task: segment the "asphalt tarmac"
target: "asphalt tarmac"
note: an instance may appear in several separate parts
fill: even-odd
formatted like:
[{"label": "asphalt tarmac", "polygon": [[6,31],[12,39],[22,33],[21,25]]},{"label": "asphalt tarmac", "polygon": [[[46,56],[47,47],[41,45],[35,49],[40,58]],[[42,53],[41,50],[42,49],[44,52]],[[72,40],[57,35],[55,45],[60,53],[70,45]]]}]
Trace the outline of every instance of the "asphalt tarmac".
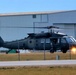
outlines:
[{"label": "asphalt tarmac", "polygon": [[36,61],[0,61],[0,67],[5,67],[5,66],[9,67],[16,66],[57,66],[70,65],[76,65],[76,60],[38,60]]}]

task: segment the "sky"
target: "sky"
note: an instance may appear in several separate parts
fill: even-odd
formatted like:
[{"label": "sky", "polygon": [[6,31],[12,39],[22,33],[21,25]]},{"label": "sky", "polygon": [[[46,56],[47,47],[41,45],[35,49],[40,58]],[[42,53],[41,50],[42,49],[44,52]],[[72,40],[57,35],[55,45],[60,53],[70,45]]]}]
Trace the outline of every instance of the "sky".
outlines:
[{"label": "sky", "polygon": [[[57,11],[61,10],[59,11],[64,10],[76,10],[76,0],[0,0],[0,14],[3,13],[10,13],[23,12],[40,12],[43,11],[41,12],[48,11]],[[10,38],[7,36],[8,38],[1,37],[4,38],[6,40]],[[9,37],[14,38],[12,36]]]},{"label": "sky", "polygon": [[[64,10],[76,10],[76,0],[0,0],[0,13],[10,13],[23,12],[39,12],[43,11],[41,12],[48,11],[57,11],[61,10],[59,11]],[[5,34],[4,35],[5,37]]]},{"label": "sky", "polygon": [[7,13],[20,12],[33,12],[46,11],[51,11],[64,10],[76,10],[76,0],[0,0],[0,13]]}]

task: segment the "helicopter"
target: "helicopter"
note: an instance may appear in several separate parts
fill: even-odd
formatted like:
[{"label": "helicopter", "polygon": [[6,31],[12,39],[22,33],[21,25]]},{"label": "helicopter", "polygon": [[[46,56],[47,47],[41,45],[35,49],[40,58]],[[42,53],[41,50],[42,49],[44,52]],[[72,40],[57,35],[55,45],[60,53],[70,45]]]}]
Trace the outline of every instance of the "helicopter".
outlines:
[{"label": "helicopter", "polygon": [[[63,33],[57,32],[59,31],[56,32],[52,29],[56,28],[54,29],[59,29],[59,27],[53,26],[48,26],[46,27],[35,27],[35,28],[39,28],[50,29],[50,32],[46,32],[36,33],[28,33],[28,36],[23,39],[12,41],[9,42],[7,41],[8,42],[4,41],[0,36],[0,47],[6,48],[10,49],[8,52],[13,49],[24,49],[27,50],[25,49],[32,50],[34,49],[35,50],[49,50],[51,54],[52,53],[53,53],[57,51],[57,50],[61,50],[61,52],[65,53],[70,49],[73,47],[75,47],[76,49],[76,40],[71,36],[69,36]],[[18,27],[21,28],[32,28],[34,27]],[[12,28],[10,27],[4,27],[7,28]],[[18,28],[16,27],[11,27],[14,28]]]}]

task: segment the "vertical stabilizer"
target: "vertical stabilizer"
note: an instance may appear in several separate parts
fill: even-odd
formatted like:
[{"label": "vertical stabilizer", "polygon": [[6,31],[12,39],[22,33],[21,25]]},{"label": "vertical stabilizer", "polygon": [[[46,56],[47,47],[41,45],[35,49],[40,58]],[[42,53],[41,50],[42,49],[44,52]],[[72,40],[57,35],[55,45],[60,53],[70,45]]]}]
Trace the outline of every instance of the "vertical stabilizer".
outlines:
[{"label": "vertical stabilizer", "polygon": [[0,47],[2,47],[4,43],[3,39],[0,37]]}]

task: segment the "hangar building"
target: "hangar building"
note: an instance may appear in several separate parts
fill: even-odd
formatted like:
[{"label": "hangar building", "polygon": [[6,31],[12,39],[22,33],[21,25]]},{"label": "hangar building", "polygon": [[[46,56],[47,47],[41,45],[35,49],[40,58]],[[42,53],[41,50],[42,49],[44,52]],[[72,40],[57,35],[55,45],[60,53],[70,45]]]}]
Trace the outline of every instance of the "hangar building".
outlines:
[{"label": "hangar building", "polygon": [[[0,14],[0,35],[3,39],[7,41],[8,39],[8,41],[13,40],[20,39],[26,37],[27,37],[27,33],[33,33],[34,31],[34,29],[32,28],[33,29],[23,28],[1,28],[4,27],[9,27],[7,26],[14,27],[12,26],[20,27],[34,27],[35,25],[35,27],[39,26],[37,27],[42,26],[42,27],[44,26],[48,26],[52,25],[57,26],[61,28],[62,28],[64,29],[59,31],[62,32],[63,32],[69,35],[74,37],[75,39],[76,37],[76,10],[70,10],[68,11],[59,11],[45,12],[32,12],[18,13],[12,13],[4,14]],[[47,31],[46,30],[42,29],[35,29],[35,32]]]}]

